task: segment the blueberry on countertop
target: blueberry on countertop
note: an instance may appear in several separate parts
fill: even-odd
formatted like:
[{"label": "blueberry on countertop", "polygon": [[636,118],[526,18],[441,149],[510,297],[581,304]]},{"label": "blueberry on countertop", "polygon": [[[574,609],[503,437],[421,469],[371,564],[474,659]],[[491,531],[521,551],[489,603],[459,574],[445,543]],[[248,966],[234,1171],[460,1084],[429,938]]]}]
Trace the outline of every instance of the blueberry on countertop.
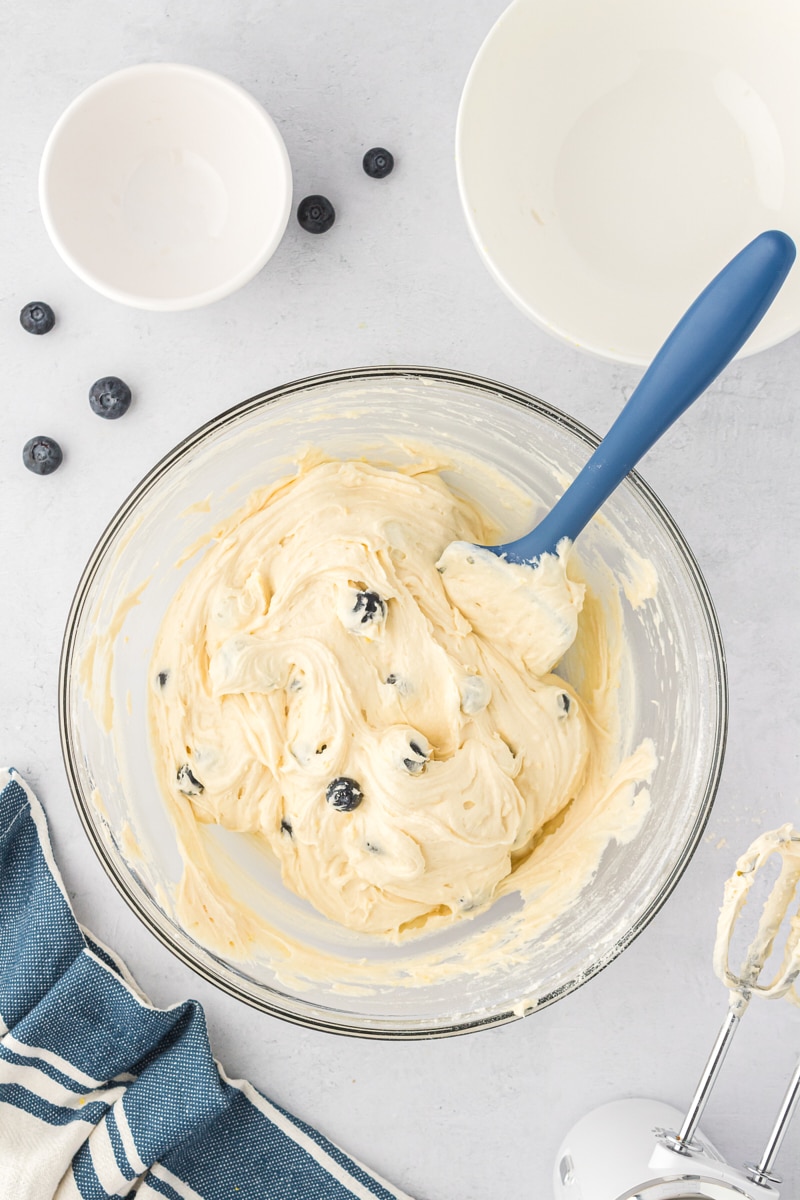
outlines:
[{"label": "blueberry on countertop", "polygon": [[48,333],[55,326],[55,315],[52,308],[44,302],[32,302],[25,305],[20,312],[20,323],[24,330],[32,334],[39,335]]},{"label": "blueberry on countertop", "polygon": [[335,222],[335,211],[333,206],[327,198],[321,195],[310,195],[301,200],[297,210],[297,219],[302,228],[311,234],[320,234],[329,230]]},{"label": "blueberry on countertop", "polygon": [[111,376],[98,379],[89,390],[89,402],[93,412],[106,419],[117,419],[127,413],[131,400],[131,391],[127,384],[117,377]]},{"label": "blueberry on countertop", "polygon": [[179,789],[185,796],[195,796],[201,794],[204,790],[204,786],[194,775],[188,763],[181,766],[177,772],[177,780]]},{"label": "blueberry on countertop", "polygon": [[381,179],[389,175],[394,167],[394,157],[387,149],[379,147],[375,147],[367,151],[363,158],[363,168],[367,175],[376,179]]},{"label": "blueberry on countertop", "polygon": [[326,791],[326,799],[331,806],[339,811],[347,812],[355,810],[363,801],[363,792],[359,783],[349,777],[337,777],[328,784]]},{"label": "blueberry on countertop", "polygon": [[53,439],[45,435],[40,435],[30,439],[23,447],[22,456],[24,466],[33,473],[40,475],[48,475],[56,470],[60,466],[63,456],[60,445]]}]

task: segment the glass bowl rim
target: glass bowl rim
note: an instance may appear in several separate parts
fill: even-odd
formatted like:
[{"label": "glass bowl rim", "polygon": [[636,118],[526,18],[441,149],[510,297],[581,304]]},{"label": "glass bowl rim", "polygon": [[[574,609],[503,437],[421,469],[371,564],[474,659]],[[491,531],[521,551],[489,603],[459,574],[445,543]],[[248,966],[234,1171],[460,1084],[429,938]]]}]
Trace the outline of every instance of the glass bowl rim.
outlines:
[{"label": "glass bowl rim", "polygon": [[726,658],[719,622],[707,584],[691,549],[666,507],[642,476],[632,470],[627,477],[647,511],[659,521],[686,566],[704,617],[712,651],[716,699],[716,717],[711,755],[696,818],[686,836],[681,854],[657,894],[624,934],[590,966],[582,969],[523,1013],[503,1006],[498,1012],[441,1023],[409,1021],[408,1026],[382,1025],[383,1018],[367,1017],[362,1025],[349,1013],[344,1020],[326,1020],[307,1011],[317,1007],[293,996],[297,1011],[251,993],[217,971],[174,940],[168,927],[153,917],[140,901],[136,884],[122,868],[99,831],[99,820],[81,786],[75,750],[70,737],[69,704],[73,644],[94,577],[116,535],[144,497],[181,458],[212,435],[250,413],[296,393],[344,382],[423,380],[489,391],[562,427],[593,450],[601,440],[591,429],[546,401],[514,387],[475,374],[442,368],[404,365],[375,365],[319,373],[272,387],[234,405],[205,422],[181,440],[146,473],[118,508],[101,534],[81,574],[69,610],[61,649],[58,684],[58,713],[61,748],[71,794],[86,835],[110,881],[144,926],[176,957],[205,980],[258,1010],[306,1028],[375,1040],[417,1040],[446,1037],[505,1024],[543,1009],[595,977],[635,940],[665,904],[686,869],[703,834],[719,786],[727,736],[729,700]]}]

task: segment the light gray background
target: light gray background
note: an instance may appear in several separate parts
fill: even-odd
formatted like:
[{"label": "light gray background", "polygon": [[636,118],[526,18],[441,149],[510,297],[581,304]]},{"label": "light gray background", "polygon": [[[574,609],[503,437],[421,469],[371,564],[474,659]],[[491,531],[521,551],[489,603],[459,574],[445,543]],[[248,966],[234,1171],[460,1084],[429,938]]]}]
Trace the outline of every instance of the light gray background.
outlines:
[{"label": "light gray background", "polygon": [[[538,393],[601,432],[608,427],[641,372],[585,356],[534,328],[495,287],[468,239],[456,191],[452,144],[458,100],[469,64],[505,0],[303,0],[138,1],[135,6],[88,0],[71,5],[43,0],[0,9],[0,233],[1,495],[0,756],[24,773],[45,803],[60,864],[79,919],[120,952],[155,1003],[165,1006],[192,994],[205,1004],[214,1049],[229,1073],[245,1077],[412,1194],[426,1200],[549,1200],[553,1154],[564,1131],[589,1107],[622,1096],[653,1095],[682,1106],[688,1098],[724,1011],[726,997],[709,964],[721,888],[735,857],[760,830],[798,818],[798,551],[797,384],[800,338],[734,365],[645,461],[642,471],[670,508],[694,549],[716,600],[729,657],[733,717],[723,781],[705,839],[669,904],[630,950],[584,989],[522,1023],[447,1041],[396,1045],[350,1040],[298,1029],[245,1008],[194,976],[148,934],[118,897],[86,842],[67,789],[59,749],[56,710],[57,661],[64,620],[83,564],[112,512],[151,464],[196,425],[250,394],[313,371],[371,363],[421,363],[474,371]],[[220,71],[250,89],[279,123],[293,164],[296,198],[320,190],[333,199],[339,216],[331,234],[313,239],[292,222],[269,267],[241,292],[205,310],[176,315],[139,313],[104,300],[71,276],[47,240],[36,205],[39,155],[52,124],[74,95],[107,72],[146,60],[180,60]],[[708,1132],[735,1161],[758,1153],[800,1044],[798,1012],[754,1003],[704,1122]],[[103,422],[90,412],[85,394],[93,379],[110,372],[130,381],[136,401],[123,421]],[[27,473],[19,460],[24,440],[43,431],[63,442],[65,465],[48,480]],[[58,312],[58,326],[42,339],[21,332],[17,311],[30,299],[47,299]],[[373,143],[389,146],[399,161],[393,177],[377,184],[361,172],[360,155]],[[800,1131],[796,1127],[781,1158],[789,1197],[800,1188]]]}]

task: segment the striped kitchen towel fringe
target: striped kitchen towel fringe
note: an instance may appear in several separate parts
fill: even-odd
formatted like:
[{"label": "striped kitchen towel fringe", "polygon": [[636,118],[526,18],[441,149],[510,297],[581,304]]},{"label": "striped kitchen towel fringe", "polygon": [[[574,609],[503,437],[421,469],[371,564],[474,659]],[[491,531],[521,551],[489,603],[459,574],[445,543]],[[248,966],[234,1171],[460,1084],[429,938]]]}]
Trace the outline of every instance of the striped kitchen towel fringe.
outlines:
[{"label": "striped kitchen towel fringe", "polygon": [[228,1079],[211,1054],[202,1006],[190,1000],[164,1011],[150,1006],[120,960],[77,925],[54,861],[42,806],[14,769],[0,772],[0,1200],[98,1200],[129,1195],[194,1200],[408,1200],[309,1126],[270,1102],[245,1081]]}]

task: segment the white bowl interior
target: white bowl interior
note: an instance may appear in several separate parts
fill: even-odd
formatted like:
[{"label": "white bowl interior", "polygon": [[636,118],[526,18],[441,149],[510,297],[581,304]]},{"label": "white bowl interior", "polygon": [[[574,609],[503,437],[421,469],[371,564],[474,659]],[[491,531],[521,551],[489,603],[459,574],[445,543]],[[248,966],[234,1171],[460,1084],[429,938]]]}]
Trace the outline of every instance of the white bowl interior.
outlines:
[{"label": "white bowl interior", "polygon": [[[196,556],[176,570],[175,561],[216,519],[233,511],[256,486],[283,476],[304,446],[317,446],[338,457],[372,452],[401,461],[407,454],[394,438],[416,439],[497,467],[544,505],[550,503],[589,454],[591,437],[554,409],[488,382],[439,372],[373,369],[300,382],[240,406],[188,439],[148,476],[110,525],[81,581],[66,637],[62,665],[62,734],[68,771],[83,821],[108,872],[142,919],[188,963],[238,997],[292,1019],[328,1028],[376,1036],[442,1033],[502,1020],[548,1002],[594,974],[628,943],[665,899],[700,836],[716,788],[724,741],[726,698],[724,667],[715,619],[692,556],[664,510],[639,480],[626,481],[581,539],[581,557],[591,581],[608,590],[603,568],[625,569],[621,540],[645,552],[659,575],[659,595],[636,610],[623,600],[623,624],[629,650],[620,684],[626,750],[652,736],[661,759],[652,783],[652,805],[640,834],[627,845],[610,844],[577,910],[567,911],[511,965],[499,954],[491,972],[427,985],[354,992],[338,989],[336,976],[301,990],[284,983],[266,961],[228,963],[197,944],[176,923],[168,894],[182,872],[171,821],[157,787],[149,749],[146,715],[151,650],[166,607]],[[224,872],[244,896],[248,868],[258,873],[263,891],[254,900],[273,923],[291,936],[347,962],[362,958],[409,969],[434,948],[455,955],[517,903],[511,896],[476,918],[399,948],[348,932],[322,917],[282,886],[276,866],[269,870],[239,835],[211,830]],[[116,636],[111,691],[114,701],[114,737],[101,728],[78,680],[80,664],[94,633],[109,623],[120,600],[149,577],[149,582]],[[478,497],[499,515],[498,497],[487,491]],[[469,473],[457,477],[459,487],[475,491]],[[130,827],[135,831],[142,857],[132,850]],[[102,798],[102,812],[91,799],[95,788]]]},{"label": "white bowl interior", "polygon": [[[607,357],[647,363],[692,300],[737,251],[764,229],[779,228],[800,241],[800,79],[794,51],[800,40],[800,8],[791,0],[731,6],[720,0],[610,0],[516,0],[492,29],[476,59],[463,92],[457,130],[457,162],[462,202],[475,243],[496,279],[523,311],[566,340]],[[800,273],[795,271],[745,349],[747,354],[774,344],[800,329]]]},{"label": "white bowl interior", "polygon": [[286,227],[291,200],[291,175],[285,146],[271,118],[248,93],[216,73],[177,64],[146,64],[110,75],[81,94],[58,120],[45,149],[40,176],[40,196],[45,223],[57,249],[78,274],[103,293],[128,303],[151,308],[184,308],[222,296],[252,277],[274,251]]}]

